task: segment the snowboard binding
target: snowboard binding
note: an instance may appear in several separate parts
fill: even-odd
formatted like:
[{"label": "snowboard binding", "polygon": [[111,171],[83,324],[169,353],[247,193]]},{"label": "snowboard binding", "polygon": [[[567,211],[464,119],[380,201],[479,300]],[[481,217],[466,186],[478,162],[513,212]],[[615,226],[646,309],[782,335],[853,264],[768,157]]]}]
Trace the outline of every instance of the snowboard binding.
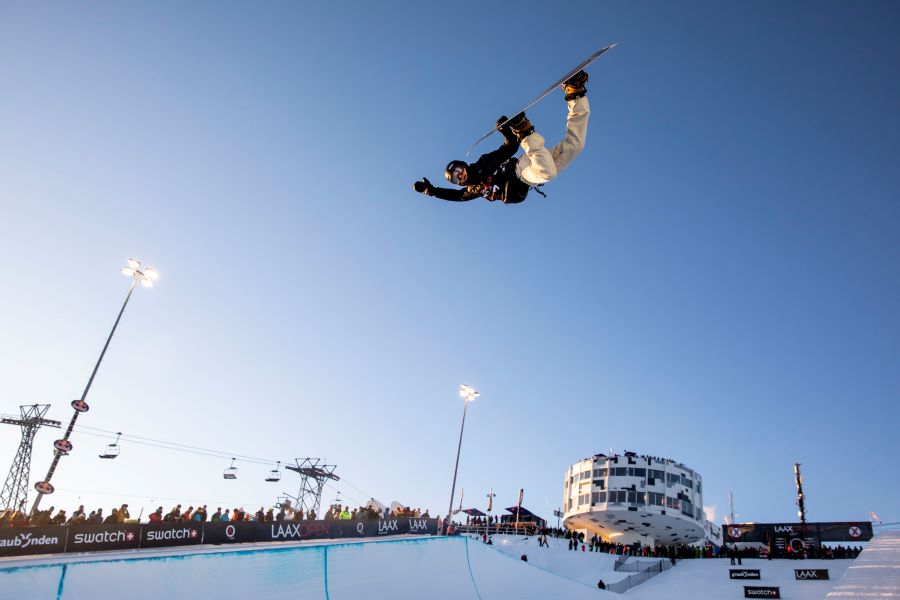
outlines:
[{"label": "snowboard binding", "polygon": [[528,118],[526,117],[524,112],[521,112],[510,119],[507,125],[520,143],[529,135],[531,135],[535,131],[534,127]]},{"label": "snowboard binding", "polygon": [[589,76],[584,70],[581,70],[561,85],[565,95],[565,100],[570,101],[585,96],[587,91],[585,84],[588,80]]}]

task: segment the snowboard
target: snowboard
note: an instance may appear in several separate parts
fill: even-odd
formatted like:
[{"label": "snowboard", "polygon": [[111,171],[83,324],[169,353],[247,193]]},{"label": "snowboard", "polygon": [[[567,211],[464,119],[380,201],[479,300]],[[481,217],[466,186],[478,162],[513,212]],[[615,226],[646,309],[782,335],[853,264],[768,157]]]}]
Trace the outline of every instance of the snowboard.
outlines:
[{"label": "snowboard", "polygon": [[[614,43],[603,48],[593,53],[572,69],[552,84],[538,96],[524,107],[512,114],[514,116],[531,108],[574,75],[591,64],[604,53],[618,45],[618,43]],[[511,117],[498,126],[493,127],[470,146],[466,153],[466,158],[476,146],[500,128],[510,121]]]}]

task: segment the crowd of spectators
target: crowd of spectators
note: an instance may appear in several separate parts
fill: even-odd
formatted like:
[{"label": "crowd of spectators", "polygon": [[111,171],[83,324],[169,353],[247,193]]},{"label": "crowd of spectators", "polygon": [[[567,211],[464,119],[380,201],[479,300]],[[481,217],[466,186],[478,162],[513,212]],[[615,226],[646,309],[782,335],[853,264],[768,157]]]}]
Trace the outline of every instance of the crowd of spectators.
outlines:
[{"label": "crowd of spectators", "polygon": [[423,512],[420,508],[412,509],[409,507],[399,507],[392,509],[387,507],[380,509],[374,505],[370,504],[356,508],[351,510],[349,506],[343,506],[340,504],[331,505],[323,517],[324,520],[369,520],[395,518],[403,517],[422,518],[431,518],[427,509]]},{"label": "crowd of spectators", "polygon": [[687,466],[680,462],[671,459],[644,454],[640,454],[630,451],[625,451],[624,455],[620,455],[616,453],[608,455],[601,453],[599,453],[593,456],[594,459],[603,458],[609,458],[618,460],[622,456],[626,458],[640,458],[651,462],[655,462],[661,464],[667,464],[690,470]]},{"label": "crowd of spectators", "polygon": [[[190,506],[183,510],[181,504],[177,504],[167,512],[162,505],[149,515],[148,523],[207,522],[268,522],[316,520],[317,516],[314,510],[305,511],[301,508],[294,509],[286,503],[274,508],[261,507],[255,512],[248,511],[241,507],[227,508],[217,507],[214,513],[209,514],[207,505]],[[29,515],[22,510],[7,509],[0,512],[0,527],[29,527],[60,526],[78,524],[111,524],[140,523],[140,516],[132,520],[127,504],[123,504],[105,516],[102,507],[87,514],[83,504],[69,517],[63,509],[56,512],[54,507]],[[386,508],[382,510],[370,504],[356,508],[336,504],[329,507],[322,518],[326,520],[363,520],[404,517],[430,518],[428,511],[406,507],[394,509]]]},{"label": "crowd of spectators", "polygon": [[52,506],[48,509],[29,515],[22,510],[7,509],[0,512],[0,528],[7,527],[28,527],[59,526],[75,524],[121,524],[131,519],[127,502],[116,508],[112,508],[109,514],[104,516],[102,507],[87,514],[84,505],[80,505],[69,517],[63,508],[53,514],[56,508]]},{"label": "crowd of spectators", "polygon": [[739,561],[743,558],[816,559],[855,559],[861,551],[862,547],[827,546],[809,545],[800,552],[787,547],[784,551],[776,549],[770,552],[766,549],[752,546],[723,548],[712,544],[698,545],[687,545],[681,544],[652,546],[639,544],[627,545],[608,542],[594,535],[589,538],[582,532],[574,532],[559,528],[543,528],[538,532],[539,546],[546,547],[548,537],[568,540],[569,551],[598,552],[622,556],[653,558],[683,559],[728,558]]}]

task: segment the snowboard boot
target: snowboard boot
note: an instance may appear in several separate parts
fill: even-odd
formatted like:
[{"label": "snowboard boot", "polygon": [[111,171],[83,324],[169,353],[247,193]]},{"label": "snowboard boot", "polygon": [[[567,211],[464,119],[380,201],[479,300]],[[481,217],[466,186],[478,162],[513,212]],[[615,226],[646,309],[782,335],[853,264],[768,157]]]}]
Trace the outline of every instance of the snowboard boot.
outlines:
[{"label": "snowboard boot", "polygon": [[514,117],[508,122],[507,126],[511,129],[517,140],[521,143],[523,139],[535,131],[534,127],[525,115],[523,111]]},{"label": "snowboard boot", "polygon": [[577,99],[586,95],[586,91],[585,84],[588,80],[589,76],[584,70],[581,70],[561,85],[565,93],[565,99],[568,101]]}]

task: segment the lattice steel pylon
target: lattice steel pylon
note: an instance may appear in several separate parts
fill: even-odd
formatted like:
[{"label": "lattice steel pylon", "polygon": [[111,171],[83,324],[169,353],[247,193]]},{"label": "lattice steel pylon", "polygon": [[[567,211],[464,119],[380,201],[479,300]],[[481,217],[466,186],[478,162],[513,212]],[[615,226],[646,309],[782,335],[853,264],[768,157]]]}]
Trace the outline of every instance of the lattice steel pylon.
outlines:
[{"label": "lattice steel pylon", "polygon": [[33,442],[35,435],[41,426],[61,427],[60,421],[45,419],[44,416],[50,408],[50,404],[38,405],[20,405],[21,419],[7,417],[0,419],[0,423],[21,426],[22,439],[6,480],[0,493],[0,510],[7,509],[16,509],[24,512],[27,501],[28,488]]},{"label": "lattice steel pylon", "polygon": [[296,503],[295,509],[300,507],[307,516],[311,509],[320,518],[319,512],[323,487],[327,481],[340,481],[339,477],[334,474],[337,465],[323,465],[323,459],[315,458],[295,458],[296,466],[285,465],[286,469],[299,473],[301,477],[300,488],[298,494],[294,499]]}]

